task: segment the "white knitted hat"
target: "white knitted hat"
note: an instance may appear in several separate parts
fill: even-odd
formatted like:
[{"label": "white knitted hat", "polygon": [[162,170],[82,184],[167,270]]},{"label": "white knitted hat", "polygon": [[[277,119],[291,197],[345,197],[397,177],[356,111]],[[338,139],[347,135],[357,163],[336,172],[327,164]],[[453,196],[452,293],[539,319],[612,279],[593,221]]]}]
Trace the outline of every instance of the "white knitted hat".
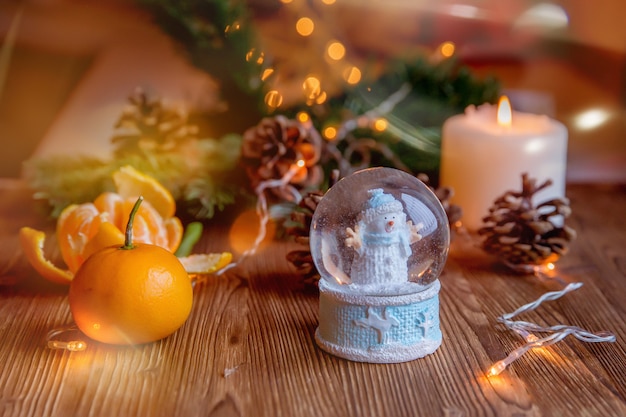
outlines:
[{"label": "white knitted hat", "polygon": [[378,189],[367,190],[370,197],[367,202],[365,211],[363,217],[364,221],[367,222],[371,221],[374,217],[382,214],[403,212],[403,205],[391,195],[383,193],[383,189],[377,188]]}]

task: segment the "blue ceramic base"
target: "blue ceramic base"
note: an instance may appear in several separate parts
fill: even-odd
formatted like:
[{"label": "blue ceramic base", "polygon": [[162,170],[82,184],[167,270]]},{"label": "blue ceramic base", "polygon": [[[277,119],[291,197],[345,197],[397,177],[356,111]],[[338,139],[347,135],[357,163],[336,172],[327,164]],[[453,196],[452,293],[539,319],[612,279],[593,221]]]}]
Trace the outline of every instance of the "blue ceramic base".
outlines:
[{"label": "blue ceramic base", "polygon": [[412,293],[390,296],[365,295],[345,292],[320,281],[320,307],[319,326],[315,335],[318,345],[331,354],[354,361],[377,363],[393,363],[404,362],[423,357],[435,351],[441,345],[442,339],[439,323],[439,296],[440,284],[438,280],[427,288]]}]

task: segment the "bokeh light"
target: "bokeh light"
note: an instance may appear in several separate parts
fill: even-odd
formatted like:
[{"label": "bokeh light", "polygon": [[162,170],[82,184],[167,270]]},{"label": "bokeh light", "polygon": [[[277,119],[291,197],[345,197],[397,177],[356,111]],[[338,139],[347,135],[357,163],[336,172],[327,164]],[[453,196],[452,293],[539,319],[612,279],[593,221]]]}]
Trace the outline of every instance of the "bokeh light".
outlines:
[{"label": "bokeh light", "polygon": [[358,83],[361,79],[361,72],[358,68],[354,66],[350,66],[343,72],[343,76],[346,82],[353,85]]},{"label": "bokeh light", "polygon": [[305,79],[302,86],[305,96],[307,100],[315,100],[321,93],[321,82],[316,76],[310,76]]},{"label": "bokeh light", "polygon": [[606,110],[598,108],[592,108],[582,112],[575,116],[574,123],[577,128],[581,130],[590,130],[598,127],[605,123],[609,119],[610,115]]},{"label": "bokeh light", "polygon": [[245,57],[247,62],[254,62],[260,65],[263,64],[264,60],[264,54],[262,51],[258,51],[254,48],[253,48],[247,52]]},{"label": "bokeh light", "polygon": [[384,118],[379,118],[373,121],[373,129],[378,132],[382,132],[386,130],[388,126],[388,121]]},{"label": "bokeh light", "polygon": [[266,81],[274,72],[274,69],[272,68],[268,68],[264,69],[260,77],[262,81]]},{"label": "bokeh light", "polygon": [[301,17],[296,23],[296,29],[298,33],[302,36],[308,36],[312,34],[315,26],[313,20],[307,17]]},{"label": "bokeh light", "polygon": [[310,120],[310,116],[306,112],[302,111],[297,113],[296,118],[300,123],[305,123],[309,121]]},{"label": "bokeh light", "polygon": [[322,104],[327,100],[327,96],[326,92],[322,91],[319,95],[315,100],[315,103],[318,104]]},{"label": "bokeh light", "polygon": [[455,44],[452,42],[447,41],[441,44],[439,48],[440,52],[442,56],[447,58],[453,56],[455,52]]},{"label": "bokeh light", "polygon": [[265,96],[265,103],[271,111],[281,106],[283,101],[283,96],[276,90],[270,90]]},{"label": "bokeh light", "polygon": [[225,34],[231,33],[237,31],[241,29],[241,25],[240,22],[236,21],[233,22],[233,23],[226,26],[224,30]]},{"label": "bokeh light", "polygon": [[334,60],[341,60],[345,55],[346,50],[344,46],[341,42],[337,41],[332,41],[328,44],[327,49],[327,53],[330,58]]},{"label": "bokeh light", "polygon": [[333,140],[336,139],[337,134],[337,130],[335,127],[331,126],[328,126],[324,128],[322,133],[325,138],[329,140]]}]

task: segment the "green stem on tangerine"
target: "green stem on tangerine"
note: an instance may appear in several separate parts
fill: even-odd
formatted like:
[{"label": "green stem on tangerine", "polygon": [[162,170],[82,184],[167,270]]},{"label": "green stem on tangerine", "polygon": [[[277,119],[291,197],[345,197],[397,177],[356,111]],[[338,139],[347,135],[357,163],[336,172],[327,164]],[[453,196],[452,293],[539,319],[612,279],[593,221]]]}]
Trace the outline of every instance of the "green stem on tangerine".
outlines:
[{"label": "green stem on tangerine", "polygon": [[143,196],[139,196],[132,209],[129,215],[129,219],[126,227],[125,234],[125,240],[124,245],[120,248],[126,250],[132,249],[136,246],[133,245],[132,234],[133,224],[135,216],[138,211],[139,207],[144,199]]}]

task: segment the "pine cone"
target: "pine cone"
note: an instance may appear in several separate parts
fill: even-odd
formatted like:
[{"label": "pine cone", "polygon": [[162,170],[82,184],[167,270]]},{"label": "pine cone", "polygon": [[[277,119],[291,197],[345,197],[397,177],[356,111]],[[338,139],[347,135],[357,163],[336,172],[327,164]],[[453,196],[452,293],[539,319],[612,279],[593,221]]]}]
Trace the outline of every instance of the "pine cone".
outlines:
[{"label": "pine cone", "polygon": [[116,148],[115,152],[117,156],[129,153],[136,153],[144,149],[167,150],[171,149],[187,139],[195,138],[198,132],[197,126],[188,124],[187,116],[179,109],[166,108],[159,99],[149,99],[146,93],[141,89],[137,89],[134,94],[129,97],[130,106],[126,108],[116,124],[117,134],[112,138],[112,142]]},{"label": "pine cone", "polygon": [[[290,184],[302,187],[318,187],[323,178],[322,170],[318,163],[321,154],[322,140],[318,132],[312,127],[308,127],[295,120],[291,120],[281,115],[265,118],[257,125],[247,130],[243,135],[242,154],[242,160],[253,187],[265,180],[278,179],[282,178],[292,166],[300,160],[304,161],[306,169],[302,169],[290,180]],[[279,197],[289,200],[289,196],[279,190],[273,189]]]},{"label": "pine cone", "polygon": [[428,175],[421,173],[416,176],[417,178],[426,184],[434,193],[442,205],[447,216],[450,227],[454,227],[457,222],[461,220],[462,214],[462,210],[460,206],[451,204],[450,200],[454,194],[454,190],[450,187],[440,187],[436,189],[430,185],[430,181]]},{"label": "pine cone", "polygon": [[300,202],[297,209],[291,213],[291,219],[294,225],[286,228],[286,232],[290,235],[294,236],[296,242],[306,246],[306,249],[292,251],[287,254],[287,260],[294,265],[305,283],[310,284],[317,284],[320,278],[320,274],[315,267],[309,245],[310,241],[309,236],[312,219],[314,212],[324,195],[322,191],[315,191],[307,194]]},{"label": "pine cone", "polygon": [[489,215],[484,218],[485,225],[477,232],[485,237],[482,243],[482,248],[487,252],[496,256],[506,264],[515,269],[523,271],[530,271],[533,267],[556,261],[567,252],[569,244],[576,236],[575,230],[565,225],[559,227],[554,224],[551,219],[556,216],[560,216],[564,219],[571,214],[568,200],[564,198],[556,198],[534,206],[532,200],[534,194],[552,184],[552,180],[547,180],[537,187],[535,179],[529,178],[525,172],[522,176],[522,192],[508,191],[494,201],[494,205],[489,210]]}]

